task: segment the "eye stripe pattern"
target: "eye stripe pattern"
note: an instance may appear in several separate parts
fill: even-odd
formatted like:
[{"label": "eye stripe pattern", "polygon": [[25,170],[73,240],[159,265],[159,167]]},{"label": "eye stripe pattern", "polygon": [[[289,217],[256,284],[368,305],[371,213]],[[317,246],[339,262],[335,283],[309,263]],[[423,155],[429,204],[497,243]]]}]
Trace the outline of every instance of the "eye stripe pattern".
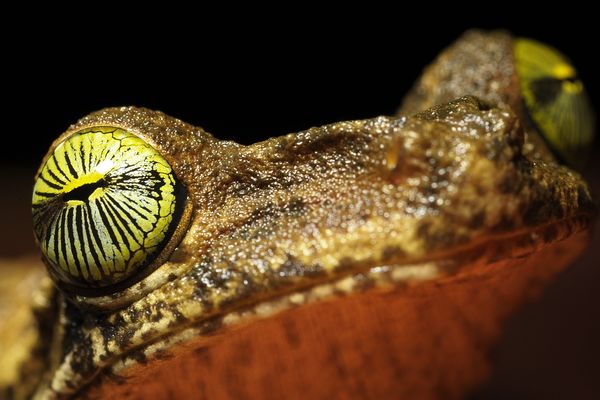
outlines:
[{"label": "eye stripe pattern", "polygon": [[576,70],[565,57],[556,50],[541,43],[528,39],[516,39],[515,44],[515,54],[516,66],[526,111],[537,128],[559,157],[575,166],[580,166],[585,159],[593,139],[595,128],[595,119],[593,111],[582,82],[578,79]]},{"label": "eye stripe pattern", "polygon": [[122,129],[110,127],[95,127],[75,133],[59,144],[44,164],[34,187],[32,202],[34,231],[52,275],[68,285],[83,287],[105,287],[128,279],[149,264],[153,258],[165,245],[175,225],[182,201],[180,187],[167,161],[151,146],[140,138]]}]

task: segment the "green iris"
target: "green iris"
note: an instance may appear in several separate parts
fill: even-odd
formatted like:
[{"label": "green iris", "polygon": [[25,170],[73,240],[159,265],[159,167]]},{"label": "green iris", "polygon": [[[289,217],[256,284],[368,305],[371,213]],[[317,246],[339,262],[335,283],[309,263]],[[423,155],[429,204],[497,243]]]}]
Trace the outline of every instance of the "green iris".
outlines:
[{"label": "green iris", "polygon": [[515,44],[515,51],[516,67],[520,83],[522,96],[528,113],[532,121],[557,155],[570,164],[576,166],[581,166],[589,151],[594,136],[595,122],[594,114],[582,82],[578,79],[577,72],[568,60],[556,50],[548,46],[530,39],[516,39]]}]

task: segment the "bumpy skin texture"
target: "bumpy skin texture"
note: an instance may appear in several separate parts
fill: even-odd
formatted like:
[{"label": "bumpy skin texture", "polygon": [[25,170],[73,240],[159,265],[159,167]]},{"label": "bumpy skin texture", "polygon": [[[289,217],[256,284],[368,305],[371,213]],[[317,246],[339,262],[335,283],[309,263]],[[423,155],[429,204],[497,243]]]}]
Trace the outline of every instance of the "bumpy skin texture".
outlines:
[{"label": "bumpy skin texture", "polygon": [[504,234],[584,215],[593,209],[586,183],[565,167],[528,160],[520,155],[523,138],[516,119],[508,112],[487,106],[472,98],[465,98],[408,118],[396,119],[383,118],[337,123],[243,147],[233,143],[216,141],[203,131],[158,112],[134,108],[107,109],[88,116],[70,129],[74,131],[90,125],[120,126],[132,132],[145,134],[167,158],[179,178],[188,188],[194,211],[190,228],[171,260],[155,273],[177,268],[185,271],[122,310],[106,315],[97,315],[66,305],[65,356],[48,390],[67,394],[90,380],[99,369],[116,362],[124,353],[166,334],[219,314],[300,288],[381,265],[396,265],[426,259]]},{"label": "bumpy skin texture", "polygon": [[430,66],[426,68],[422,76],[415,84],[412,90],[405,98],[401,107],[401,111],[407,114],[412,114],[439,104],[448,102],[465,95],[471,95],[497,105],[515,110],[520,107],[519,85],[515,73],[512,38],[508,32],[494,32],[486,33],[478,31],[470,31],[442,52]]},{"label": "bumpy skin texture", "polygon": [[[235,325],[240,317],[228,318],[241,310],[309,288],[350,278],[350,293],[358,280],[376,285],[375,270],[387,265],[401,270],[404,265],[433,262],[434,270],[416,269],[423,279],[459,273],[462,263],[445,263],[461,253],[492,247],[503,250],[479,256],[485,261],[507,256],[506,246],[491,245],[514,235],[555,227],[546,237],[532,234],[529,240],[542,244],[560,239],[559,228],[569,227],[563,235],[588,227],[594,208],[586,183],[577,174],[545,157],[510,106],[516,101],[513,72],[505,58],[510,37],[495,33],[488,45],[482,34],[469,34],[431,67],[404,104],[405,113],[451,99],[456,94],[473,93],[497,102],[498,106],[470,97],[452,101],[413,116],[343,122],[271,139],[249,146],[217,140],[203,130],[155,111],[130,107],[105,109],[87,116],[70,128],[66,135],[89,126],[117,126],[142,137],[162,153],[186,188],[193,210],[184,238],[168,260],[146,279],[113,296],[95,300],[82,297],[71,299],[78,304],[121,302],[124,308],[104,313],[74,306],[61,295],[56,295],[60,310],[47,373],[37,391],[39,396],[56,397],[74,395],[102,372],[111,377],[139,363],[144,363],[193,336],[221,330],[224,325]],[[488,66],[502,58],[496,77],[491,69],[481,77],[501,86],[479,88],[479,77],[453,79],[450,71],[463,65],[447,54],[481,44],[490,47],[493,57],[481,61]],[[267,314],[322,297],[317,291],[312,297],[291,298],[290,302]]]},{"label": "bumpy skin texture", "polygon": [[410,115],[438,104],[445,103],[466,95],[474,96],[495,106],[515,113],[523,126],[525,141],[522,152],[530,158],[541,159],[549,162],[554,160],[554,157],[527,118],[520,92],[518,78],[515,67],[513,37],[507,32],[500,31],[488,32],[473,30],[467,32],[458,40],[442,52],[431,65],[426,68],[421,77],[404,99],[398,114]]}]

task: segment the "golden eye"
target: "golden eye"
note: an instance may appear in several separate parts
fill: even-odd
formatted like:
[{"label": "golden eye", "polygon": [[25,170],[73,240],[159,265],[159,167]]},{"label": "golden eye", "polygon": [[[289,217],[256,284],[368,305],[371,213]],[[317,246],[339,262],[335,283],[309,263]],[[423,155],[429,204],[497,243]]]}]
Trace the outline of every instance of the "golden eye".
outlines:
[{"label": "golden eye", "polygon": [[32,203],[34,231],[52,277],[62,287],[79,294],[98,295],[113,291],[121,284],[139,280],[152,271],[153,262],[169,241],[181,216],[186,197],[185,191],[174,175],[169,163],[151,146],[140,138],[122,129],[109,127],[94,127],[74,133],[56,147],[39,171],[33,194]]},{"label": "golden eye", "polygon": [[587,154],[593,140],[595,120],[593,111],[582,82],[578,79],[576,71],[567,59],[555,49],[530,39],[515,39],[515,51],[516,67],[519,78],[524,103],[531,120],[558,156],[573,165],[580,165]]}]

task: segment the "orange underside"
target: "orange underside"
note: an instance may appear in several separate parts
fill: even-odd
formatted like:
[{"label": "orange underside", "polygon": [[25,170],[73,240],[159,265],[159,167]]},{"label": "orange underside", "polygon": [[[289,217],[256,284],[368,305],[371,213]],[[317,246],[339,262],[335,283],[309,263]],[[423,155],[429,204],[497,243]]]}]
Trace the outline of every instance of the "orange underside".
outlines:
[{"label": "orange underside", "polygon": [[524,258],[501,261],[490,265],[475,265],[454,276],[385,292],[373,291],[300,307],[209,338],[201,338],[180,348],[172,358],[134,367],[127,371],[127,377],[119,385],[114,379],[104,378],[87,388],[82,394],[95,398],[126,398],[277,399],[459,399],[485,380],[490,370],[487,355],[500,335],[503,321],[519,306],[536,295],[555,274],[572,261],[588,241],[590,231],[581,231],[560,242],[555,242]]}]

